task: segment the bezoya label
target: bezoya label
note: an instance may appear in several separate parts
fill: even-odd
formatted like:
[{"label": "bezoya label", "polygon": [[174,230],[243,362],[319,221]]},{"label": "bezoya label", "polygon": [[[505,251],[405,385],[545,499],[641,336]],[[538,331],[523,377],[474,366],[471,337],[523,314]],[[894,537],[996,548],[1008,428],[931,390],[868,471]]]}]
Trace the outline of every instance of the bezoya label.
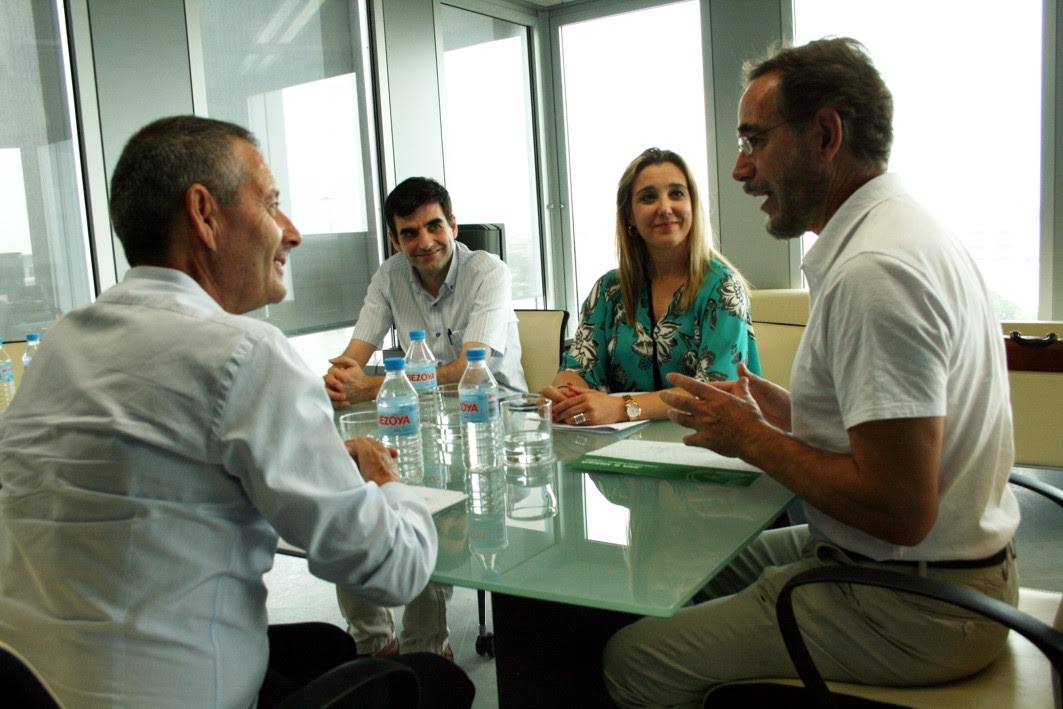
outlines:
[{"label": "bezoya label", "polygon": [[422,364],[407,365],[406,372],[407,377],[411,383],[418,392],[425,391],[429,391],[437,388],[437,370],[435,362],[427,362]]},{"label": "bezoya label", "polygon": [[378,412],[378,425],[382,436],[391,437],[414,435],[419,434],[419,406],[415,403],[388,407],[379,407]]},{"label": "bezoya label", "polygon": [[459,401],[462,423],[486,423],[498,417],[498,397],[496,391],[474,391],[470,392],[459,392]]}]

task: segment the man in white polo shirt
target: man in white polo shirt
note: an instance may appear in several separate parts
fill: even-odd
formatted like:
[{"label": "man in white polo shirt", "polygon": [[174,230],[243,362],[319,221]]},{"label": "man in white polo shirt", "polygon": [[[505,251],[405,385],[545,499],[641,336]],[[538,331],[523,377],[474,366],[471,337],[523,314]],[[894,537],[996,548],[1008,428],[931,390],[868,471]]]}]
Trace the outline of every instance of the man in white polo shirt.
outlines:
[{"label": "man in white polo shirt", "polygon": [[[374,273],[351,340],[344,354],[329,361],[333,365],[325,376],[326,390],[337,409],[374,398],[384,377],[368,375],[363,369],[389,330],[395,327],[404,350],[410,346],[409,331],[425,330],[426,342],[440,363],[436,375],[440,384],[458,383],[466,367],[465,352],[471,348],[485,348],[489,367],[503,390],[526,391],[516,317],[511,304],[511,276],[508,266],[496,256],[484,251],[472,251],[454,239],[458,228],[446,187],[429,178],[411,177],[399,184],[386,198],[384,208],[389,240],[397,252]],[[337,590],[340,607],[359,648],[380,655],[419,651],[450,655],[445,607],[454,590],[449,586],[431,583],[405,610],[401,638],[394,639],[394,621],[390,610],[373,605],[345,591]]]},{"label": "man in white polo shirt", "polygon": [[[788,240],[811,230],[820,236],[802,262],[810,290],[810,320],[795,357],[789,392],[741,368],[737,382],[705,384],[673,374],[668,379],[695,397],[663,394],[673,420],[695,430],[684,441],[751,462],[804,498],[809,525],[765,532],[705,589],[710,600],[681,610],[671,619],[642,619],[614,635],[605,651],[604,668],[609,691],[621,706],[697,704],[710,686],[735,679],[796,676],[776,623],[775,603],[782,585],[799,572],[825,565],[861,565],[938,578],[961,584],[1014,605],[1018,597],[1012,538],[1019,520],[1018,506],[1006,482],[1013,463],[1012,425],[1002,336],[984,283],[971,257],[886,170],[892,139],[892,97],[860,43],[842,37],[785,49],[746,69],[748,84],[739,109],[739,154],[733,173],[748,194],[762,198],[769,233]],[[1004,645],[1007,629],[952,606],[873,587],[820,584],[802,588],[793,598],[815,664],[828,680],[906,686],[940,683],[968,675],[991,663]]]}]

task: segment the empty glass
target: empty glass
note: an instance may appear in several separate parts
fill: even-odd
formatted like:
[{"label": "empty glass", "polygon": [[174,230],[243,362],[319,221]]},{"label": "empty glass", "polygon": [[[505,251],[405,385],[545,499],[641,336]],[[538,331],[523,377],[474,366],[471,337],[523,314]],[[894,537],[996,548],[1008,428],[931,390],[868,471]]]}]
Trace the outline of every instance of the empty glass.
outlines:
[{"label": "empty glass", "polygon": [[377,412],[373,411],[360,411],[341,415],[338,422],[338,429],[343,439],[347,440],[353,438],[367,436],[379,440]]},{"label": "empty glass", "polygon": [[435,421],[426,423],[422,427],[423,456],[425,467],[425,485],[444,489],[451,480],[459,480],[463,473],[462,427],[460,413],[448,412],[443,414]]},{"label": "empty glass", "polygon": [[459,413],[460,409],[458,397],[458,383],[442,384],[437,388],[442,402],[441,410],[442,414]]}]

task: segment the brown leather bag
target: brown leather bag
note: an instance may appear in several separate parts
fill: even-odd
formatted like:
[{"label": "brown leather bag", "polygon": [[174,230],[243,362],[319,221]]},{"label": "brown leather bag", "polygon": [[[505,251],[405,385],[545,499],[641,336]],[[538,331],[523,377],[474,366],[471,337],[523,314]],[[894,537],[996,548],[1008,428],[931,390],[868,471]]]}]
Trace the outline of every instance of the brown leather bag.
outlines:
[{"label": "brown leather bag", "polygon": [[1059,341],[1056,332],[1051,332],[1043,337],[1033,336],[1024,336],[1018,331],[1013,331],[1005,337],[1005,342],[1008,371],[1015,371],[1063,372],[1063,342]]}]

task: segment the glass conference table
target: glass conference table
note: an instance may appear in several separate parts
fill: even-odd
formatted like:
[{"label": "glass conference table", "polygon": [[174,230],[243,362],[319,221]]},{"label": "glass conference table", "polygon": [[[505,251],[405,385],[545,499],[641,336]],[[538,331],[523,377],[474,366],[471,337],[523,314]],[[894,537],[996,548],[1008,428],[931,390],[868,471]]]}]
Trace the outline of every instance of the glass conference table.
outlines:
[{"label": "glass conference table", "polygon": [[[643,615],[669,617],[684,604],[787,507],[794,495],[764,474],[746,488],[681,480],[580,471],[574,459],[623,438],[679,442],[688,431],[670,422],[653,422],[618,434],[554,431],[555,463],[532,470],[529,476],[520,468],[506,468],[505,508],[477,512],[470,500],[435,515],[441,550],[432,581],[491,592],[499,702],[501,707],[582,706],[609,705],[601,679],[600,649],[616,629]],[[463,466],[459,464],[432,476],[434,485],[465,491],[468,484]],[[557,513],[535,506],[553,493]]]}]

